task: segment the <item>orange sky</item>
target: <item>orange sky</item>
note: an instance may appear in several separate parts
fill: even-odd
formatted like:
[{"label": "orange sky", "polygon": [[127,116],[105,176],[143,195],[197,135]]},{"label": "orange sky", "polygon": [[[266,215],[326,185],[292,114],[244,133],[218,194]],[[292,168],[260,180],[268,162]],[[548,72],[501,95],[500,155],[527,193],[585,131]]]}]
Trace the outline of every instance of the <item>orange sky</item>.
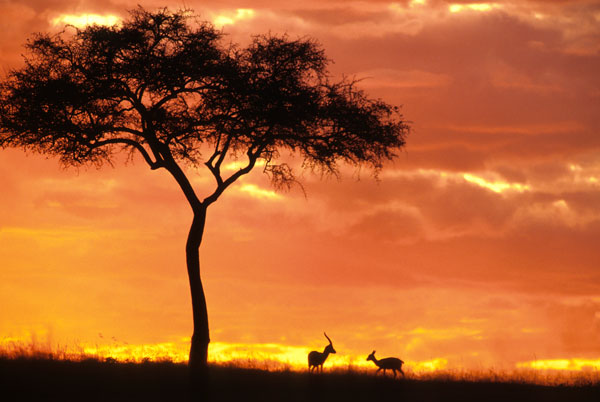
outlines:
[{"label": "orange sky", "polygon": [[[249,350],[259,359],[278,352],[284,360],[325,345],[325,329],[339,351],[330,364],[363,360],[371,351],[400,357],[416,370],[419,363],[437,361],[450,368],[513,367],[531,360],[588,361],[600,368],[600,26],[600,1],[500,1],[487,3],[464,1],[256,1],[3,0],[0,4],[0,62],[2,73],[21,64],[22,45],[33,31],[57,31],[65,22],[114,21],[139,2],[146,7],[188,7],[222,27],[232,40],[242,42],[255,33],[280,32],[317,38],[334,61],[330,72],[364,78],[361,85],[373,96],[401,106],[413,126],[405,152],[382,172],[379,184],[362,171],[359,181],[350,169],[341,181],[304,175],[307,197],[297,188],[288,193],[273,193],[259,169],[229,190],[209,211],[207,232],[201,255],[213,342],[213,359]],[[165,173],[150,171],[142,161],[113,168],[62,170],[57,161],[3,149],[0,162],[0,340],[27,339],[31,336],[61,345],[164,345],[184,348],[191,331],[191,311],[183,250],[191,213],[176,183]],[[200,190],[213,183],[204,171],[190,172]]]}]

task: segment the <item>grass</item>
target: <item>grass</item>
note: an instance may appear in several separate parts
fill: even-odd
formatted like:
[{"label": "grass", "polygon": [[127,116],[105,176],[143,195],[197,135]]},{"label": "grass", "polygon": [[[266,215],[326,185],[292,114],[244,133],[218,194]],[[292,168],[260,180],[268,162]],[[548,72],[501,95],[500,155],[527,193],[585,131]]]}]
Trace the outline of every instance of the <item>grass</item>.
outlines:
[{"label": "grass", "polygon": [[[460,376],[451,372],[396,380],[373,375],[373,371],[335,369],[318,375],[284,369],[273,371],[227,364],[211,366],[209,397],[203,400],[218,401],[342,401],[346,402],[373,401],[539,401],[600,401],[600,383],[583,381],[578,384],[546,385],[533,384],[517,378],[485,377],[476,374]],[[182,363],[163,362],[118,362],[111,359],[103,360],[82,356],[75,360],[40,355],[0,357],[0,399],[8,401],[32,400],[51,401],[190,401],[187,365]]]}]

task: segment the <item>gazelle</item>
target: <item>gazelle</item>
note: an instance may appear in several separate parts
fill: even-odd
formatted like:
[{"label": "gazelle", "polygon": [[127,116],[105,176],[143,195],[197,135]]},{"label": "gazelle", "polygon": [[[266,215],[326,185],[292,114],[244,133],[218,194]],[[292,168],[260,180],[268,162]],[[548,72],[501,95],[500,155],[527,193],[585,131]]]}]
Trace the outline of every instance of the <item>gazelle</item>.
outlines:
[{"label": "gazelle", "polygon": [[320,371],[322,372],[324,363],[330,353],[336,354],[336,352],[329,337],[328,337],[324,331],[324,336],[328,339],[329,343],[325,348],[323,352],[311,351],[308,355],[308,359],[309,373],[320,367]]},{"label": "gazelle", "polygon": [[375,357],[375,350],[365,359],[368,361],[373,361],[378,367],[376,374],[383,369],[384,377],[387,369],[391,369],[394,374],[394,379],[396,376],[396,369],[404,376],[406,376],[402,370],[403,361],[397,358],[392,357],[386,358],[379,360]]}]

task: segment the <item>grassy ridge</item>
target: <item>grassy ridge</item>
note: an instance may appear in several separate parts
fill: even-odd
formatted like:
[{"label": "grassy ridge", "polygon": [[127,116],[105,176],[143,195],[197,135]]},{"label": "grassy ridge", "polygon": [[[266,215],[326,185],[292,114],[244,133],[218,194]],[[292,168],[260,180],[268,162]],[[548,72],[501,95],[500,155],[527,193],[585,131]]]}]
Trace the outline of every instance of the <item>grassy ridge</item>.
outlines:
[{"label": "grassy ridge", "polygon": [[[339,371],[317,375],[287,371],[272,372],[261,370],[230,367],[214,366],[211,370],[209,401],[343,401],[347,402],[380,401],[564,401],[600,401],[600,385],[560,386],[550,386],[505,382],[436,380],[395,380],[352,371]],[[187,365],[165,362],[129,363],[105,362],[92,359],[77,361],[23,358],[12,359],[0,358],[0,399],[8,401],[32,400],[47,401],[190,401]]]}]

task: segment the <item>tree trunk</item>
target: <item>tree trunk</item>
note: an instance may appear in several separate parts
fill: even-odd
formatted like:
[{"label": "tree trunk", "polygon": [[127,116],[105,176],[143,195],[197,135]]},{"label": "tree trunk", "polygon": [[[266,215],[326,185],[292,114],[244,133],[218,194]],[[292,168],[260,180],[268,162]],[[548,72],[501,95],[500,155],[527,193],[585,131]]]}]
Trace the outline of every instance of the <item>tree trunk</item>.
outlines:
[{"label": "tree trunk", "polygon": [[208,316],[205,296],[201,280],[200,271],[199,250],[205,225],[206,213],[206,208],[202,208],[194,211],[194,216],[192,224],[190,228],[186,245],[186,260],[192,301],[193,323],[193,334],[191,338],[191,344],[189,358],[189,364],[191,385],[193,390],[202,392],[205,395],[208,391],[208,346],[210,341],[209,334]]}]

